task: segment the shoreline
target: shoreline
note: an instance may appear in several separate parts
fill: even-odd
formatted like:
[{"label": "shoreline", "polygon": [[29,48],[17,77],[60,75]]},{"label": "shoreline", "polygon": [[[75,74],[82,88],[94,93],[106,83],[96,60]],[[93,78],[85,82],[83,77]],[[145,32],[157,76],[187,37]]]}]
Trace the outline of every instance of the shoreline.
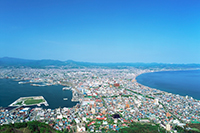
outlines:
[{"label": "shoreline", "polygon": [[184,97],[187,97],[185,96],[190,97],[191,97],[194,99],[199,100],[200,100],[200,99],[194,98],[193,97],[194,96],[186,95],[182,95],[179,93],[174,93],[162,90],[158,88],[154,88],[140,83],[136,80],[137,77],[143,74],[151,73],[160,72],[167,72],[182,71],[188,71],[192,70],[190,71],[196,70],[200,70],[200,68],[197,68],[193,69],[177,69],[173,70],[175,69],[169,70],[161,70],[155,71],[145,72],[138,75],[136,75],[135,80],[137,84],[147,88],[147,87],[153,90],[155,90],[155,89],[165,93],[177,95]]},{"label": "shoreline", "polygon": [[[180,95],[179,93],[173,93],[166,91],[164,91],[158,88],[154,88],[149,86],[144,85],[140,83],[136,80],[137,77],[143,74],[149,73],[160,72],[164,72],[164,71],[168,72],[172,71],[170,72],[175,71],[185,71],[200,70],[200,68],[194,68],[190,69],[165,69],[155,70],[145,69],[141,71],[139,72],[141,73],[136,73],[135,78],[134,78],[137,84],[142,86],[143,87],[148,88],[152,90],[156,90],[155,89],[162,92],[171,94],[178,95],[185,97],[184,95]],[[72,93],[72,99],[71,101],[74,102],[76,102],[81,103],[80,98],[78,101],[74,96],[73,97],[73,92],[71,89]],[[73,108],[74,106],[70,107],[67,108]],[[10,79],[13,81],[16,81],[12,79]],[[6,79],[8,78],[4,78],[2,79]],[[62,85],[61,85],[61,86],[65,87]],[[77,100],[73,100],[74,99],[75,99]],[[200,100],[200,99],[196,99],[199,100]],[[189,97],[191,97],[190,95]],[[8,106],[9,108],[9,105]]]},{"label": "shoreline", "polygon": [[[150,71],[138,74],[137,76],[136,74],[135,80],[139,75],[147,73],[160,72],[167,71],[165,72],[176,71],[182,71],[195,70],[200,70],[200,68],[193,68],[191,69],[163,69],[165,70],[161,69],[161,70]],[[149,70],[148,68],[147,70]],[[145,68],[145,70],[146,70],[146,69]]]}]

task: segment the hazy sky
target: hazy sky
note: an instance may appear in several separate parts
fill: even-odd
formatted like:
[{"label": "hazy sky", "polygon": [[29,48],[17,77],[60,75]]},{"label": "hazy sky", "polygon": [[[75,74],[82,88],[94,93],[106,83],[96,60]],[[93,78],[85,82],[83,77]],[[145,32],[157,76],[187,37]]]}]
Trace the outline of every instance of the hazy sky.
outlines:
[{"label": "hazy sky", "polygon": [[29,59],[48,59],[69,60],[93,62],[149,62],[172,63],[200,63],[200,0],[145,0],[70,0],[57,0],[53,1],[49,0],[0,0],[0,58],[5,56]]}]

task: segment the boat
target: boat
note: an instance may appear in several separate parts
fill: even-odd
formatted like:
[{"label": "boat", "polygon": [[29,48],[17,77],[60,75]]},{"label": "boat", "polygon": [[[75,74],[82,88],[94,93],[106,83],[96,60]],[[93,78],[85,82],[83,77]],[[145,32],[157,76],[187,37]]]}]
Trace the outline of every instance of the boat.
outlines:
[{"label": "boat", "polygon": [[24,84],[24,82],[18,82],[18,84]]},{"label": "boat", "polygon": [[47,86],[43,84],[31,84],[31,86],[37,86],[41,87],[42,86]]},{"label": "boat", "polygon": [[29,82],[24,82],[20,81],[20,82],[17,83],[20,84],[25,84]]},{"label": "boat", "polygon": [[63,90],[70,90],[70,88],[68,87],[63,87]]}]

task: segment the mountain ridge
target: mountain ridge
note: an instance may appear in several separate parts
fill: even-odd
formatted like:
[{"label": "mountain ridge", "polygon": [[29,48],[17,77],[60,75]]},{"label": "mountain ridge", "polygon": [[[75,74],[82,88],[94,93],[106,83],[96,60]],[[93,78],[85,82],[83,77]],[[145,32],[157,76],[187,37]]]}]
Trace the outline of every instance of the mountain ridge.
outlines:
[{"label": "mountain ridge", "polygon": [[111,68],[125,68],[129,67],[144,68],[183,68],[187,67],[188,68],[200,68],[200,64],[194,64],[196,63],[190,64],[177,64],[159,63],[154,63],[156,62],[150,63],[144,63],[140,62],[134,63],[127,63],[123,62],[119,63],[100,63],[84,62],[80,62],[72,60],[61,61],[59,60],[45,59],[39,60],[25,59],[9,57],[3,57],[1,58],[0,59],[0,66],[3,67],[11,67],[9,66],[16,67],[20,67],[20,66],[37,68],[38,67],[47,67],[51,66],[58,67],[64,66],[68,68],[83,68],[88,67],[92,68],[96,67]]}]

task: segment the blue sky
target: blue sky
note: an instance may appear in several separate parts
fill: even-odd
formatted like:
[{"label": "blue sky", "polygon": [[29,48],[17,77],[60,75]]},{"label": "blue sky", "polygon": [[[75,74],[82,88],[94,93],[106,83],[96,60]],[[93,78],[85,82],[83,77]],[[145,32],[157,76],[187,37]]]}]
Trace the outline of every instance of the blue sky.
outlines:
[{"label": "blue sky", "polygon": [[70,60],[90,62],[143,62],[147,63],[151,62],[166,63],[200,63],[200,0],[194,0],[190,1],[180,0],[132,0],[62,0],[57,1],[49,0],[36,0],[32,1],[26,0],[0,0],[0,58],[5,56],[29,59],[43,59]]}]

